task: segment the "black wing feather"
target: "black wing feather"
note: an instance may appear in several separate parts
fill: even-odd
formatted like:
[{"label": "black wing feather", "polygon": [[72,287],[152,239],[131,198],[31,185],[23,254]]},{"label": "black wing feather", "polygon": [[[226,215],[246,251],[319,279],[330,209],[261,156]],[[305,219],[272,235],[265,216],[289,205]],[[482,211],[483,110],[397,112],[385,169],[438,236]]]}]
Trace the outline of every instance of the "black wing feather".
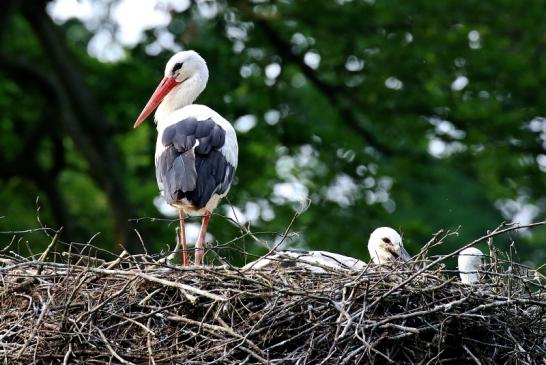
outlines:
[{"label": "black wing feather", "polygon": [[[162,142],[166,148],[157,160],[156,173],[158,184],[163,187],[163,193],[167,203],[174,204],[185,198],[197,209],[203,208],[214,194],[223,194],[228,190],[233,178],[235,168],[227,162],[220,149],[225,144],[225,131],[211,119],[200,121],[194,118],[188,118],[166,128],[163,133]],[[198,144],[195,148],[196,140]]]}]

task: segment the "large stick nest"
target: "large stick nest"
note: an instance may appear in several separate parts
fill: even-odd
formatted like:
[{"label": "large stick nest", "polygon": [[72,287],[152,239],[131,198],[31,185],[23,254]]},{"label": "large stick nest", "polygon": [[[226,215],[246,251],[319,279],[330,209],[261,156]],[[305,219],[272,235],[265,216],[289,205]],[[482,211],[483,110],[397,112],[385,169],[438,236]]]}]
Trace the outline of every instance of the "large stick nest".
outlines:
[{"label": "large stick nest", "polygon": [[511,262],[508,267],[495,258],[490,264],[481,285],[462,285],[456,275],[443,269],[442,258],[434,260],[418,257],[413,263],[394,267],[370,267],[364,272],[328,272],[322,274],[284,269],[241,272],[234,268],[219,267],[187,268],[166,264],[148,256],[123,255],[110,263],[75,254],[54,255],[54,261],[44,261],[46,254],[30,259],[7,253],[1,256],[0,351],[6,363],[54,362],[75,363],[199,363],[239,364],[244,363],[298,364],[409,363],[543,364],[546,357],[546,288],[537,281],[532,272]]}]

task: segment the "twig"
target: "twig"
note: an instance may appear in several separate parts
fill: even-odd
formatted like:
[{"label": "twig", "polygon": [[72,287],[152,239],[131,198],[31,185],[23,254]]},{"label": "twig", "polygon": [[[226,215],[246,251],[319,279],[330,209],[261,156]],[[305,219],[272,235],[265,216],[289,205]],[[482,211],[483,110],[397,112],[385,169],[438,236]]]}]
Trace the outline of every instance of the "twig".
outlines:
[{"label": "twig", "polygon": [[[309,206],[311,202],[311,200],[307,198],[307,204],[304,208],[303,205],[299,210],[295,212],[292,218],[280,239],[262,258],[265,259],[274,253],[280,245],[282,245],[287,237],[293,225],[296,220]],[[251,264],[250,268],[251,270],[252,266]]]},{"label": "twig", "polygon": [[19,357],[21,357],[24,351],[29,345],[33,339],[41,324],[48,309],[50,303],[53,297],[49,297],[47,302],[42,306],[42,309],[39,317],[36,323],[32,329],[31,332],[23,346],[19,351],[17,355]]},{"label": "twig", "polygon": [[478,358],[471,352],[465,344],[463,344],[463,349],[467,352],[474,362],[478,365],[482,365],[482,364]]},{"label": "twig", "polygon": [[115,350],[111,346],[109,341],[101,330],[101,329],[97,327],[96,330],[105,344],[110,353],[119,361],[123,364],[131,365],[135,365],[135,364],[122,358],[119,354],[117,354]]},{"label": "twig", "polygon": [[[182,316],[172,315],[167,317],[168,320],[176,321],[185,323],[189,324],[203,328],[212,333],[219,332],[226,333],[235,338],[243,340],[251,345],[257,351],[262,352],[259,348],[249,340],[234,331],[228,327],[214,325],[197,321]],[[253,352],[250,354],[261,362],[267,364],[267,360],[261,356]]]},{"label": "twig", "polygon": [[170,281],[162,279],[146,274],[142,273],[138,273],[137,276],[149,281],[158,283],[162,285],[167,286],[174,287],[182,290],[191,292],[198,295],[217,301],[228,301],[224,296],[217,295],[185,284]]}]

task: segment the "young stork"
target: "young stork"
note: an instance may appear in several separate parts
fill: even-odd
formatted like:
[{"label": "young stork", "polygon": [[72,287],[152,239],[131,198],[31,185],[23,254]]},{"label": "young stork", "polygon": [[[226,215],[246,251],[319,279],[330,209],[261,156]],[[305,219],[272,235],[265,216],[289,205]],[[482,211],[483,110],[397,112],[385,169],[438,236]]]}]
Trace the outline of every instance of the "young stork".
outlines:
[{"label": "young stork", "polygon": [[480,281],[479,274],[479,270],[482,269],[484,256],[481,250],[472,246],[461,251],[458,256],[458,267],[460,275],[461,281],[464,284],[474,284]]},{"label": "young stork", "polygon": [[375,264],[382,265],[388,262],[397,261],[405,262],[410,260],[411,256],[406,250],[403,245],[401,236],[399,235],[397,231],[389,227],[380,227],[373,231],[368,242],[368,250],[372,259]]},{"label": "young stork", "polygon": [[[325,251],[283,250],[269,256],[261,258],[244,266],[242,270],[251,269],[257,270],[270,269],[280,267],[299,267],[312,272],[323,273],[328,269],[345,270],[363,270],[368,266],[365,262],[355,258]],[[394,229],[387,227],[380,227],[373,231],[368,242],[368,249],[373,262],[380,265],[398,261],[403,262],[410,260],[411,256],[408,254],[403,245],[401,236]]]},{"label": "young stork", "polygon": [[205,88],[209,75],[205,60],[196,52],[191,50],[177,53],[167,62],[163,78],[134,124],[135,129],[157,108],[155,118],[158,132],[155,155],[156,176],[159,189],[166,202],[179,209],[180,231],[180,240],[183,251],[183,264],[188,265],[189,261],[185,233],[184,221],[186,213],[195,213],[203,215],[201,230],[195,246],[195,265],[201,265],[204,251],[206,233],[211,214],[221,200],[228,192],[237,166],[238,156],[238,146],[235,131],[229,122],[213,110],[204,105],[192,104]]}]

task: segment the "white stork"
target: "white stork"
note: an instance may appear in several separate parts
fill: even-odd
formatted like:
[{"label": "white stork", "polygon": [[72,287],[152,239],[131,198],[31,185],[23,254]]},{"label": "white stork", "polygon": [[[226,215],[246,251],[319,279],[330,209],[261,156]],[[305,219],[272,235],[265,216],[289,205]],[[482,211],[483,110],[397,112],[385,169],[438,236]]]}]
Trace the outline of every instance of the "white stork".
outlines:
[{"label": "white stork", "polygon": [[458,256],[458,267],[460,275],[461,282],[465,284],[474,284],[480,281],[479,274],[479,270],[481,270],[483,266],[483,260],[484,256],[481,250],[472,246],[461,251]]},{"label": "white stork", "polygon": [[[242,268],[243,270],[252,269],[257,270],[270,269],[280,267],[298,267],[312,272],[323,273],[328,269],[345,270],[363,270],[368,266],[365,262],[355,258],[325,251],[283,250],[269,256],[266,256],[255,261],[247,264]],[[403,245],[401,236],[394,229],[387,227],[380,227],[373,231],[368,242],[368,249],[373,262],[380,265],[395,261],[404,262],[412,258],[405,249]]]},{"label": "white stork", "polygon": [[167,203],[179,209],[179,216],[181,229],[180,236],[183,252],[183,264],[188,265],[189,261],[185,233],[184,221],[186,213],[203,214],[201,230],[195,248],[195,265],[201,265],[204,252],[205,239],[210,216],[222,197],[228,193],[237,166],[238,156],[238,146],[235,132],[230,123],[216,112],[205,105],[192,104],[205,88],[208,80],[209,74],[205,60],[196,52],[191,50],[177,53],[167,62],[163,78],[133,126],[137,127],[157,108],[155,118],[158,134],[155,155],[156,176],[159,189]]},{"label": "white stork", "polygon": [[368,251],[374,263],[380,265],[395,261],[405,262],[411,260],[411,255],[406,250],[403,245],[402,238],[397,231],[389,227],[380,227],[373,231],[368,242]]}]

